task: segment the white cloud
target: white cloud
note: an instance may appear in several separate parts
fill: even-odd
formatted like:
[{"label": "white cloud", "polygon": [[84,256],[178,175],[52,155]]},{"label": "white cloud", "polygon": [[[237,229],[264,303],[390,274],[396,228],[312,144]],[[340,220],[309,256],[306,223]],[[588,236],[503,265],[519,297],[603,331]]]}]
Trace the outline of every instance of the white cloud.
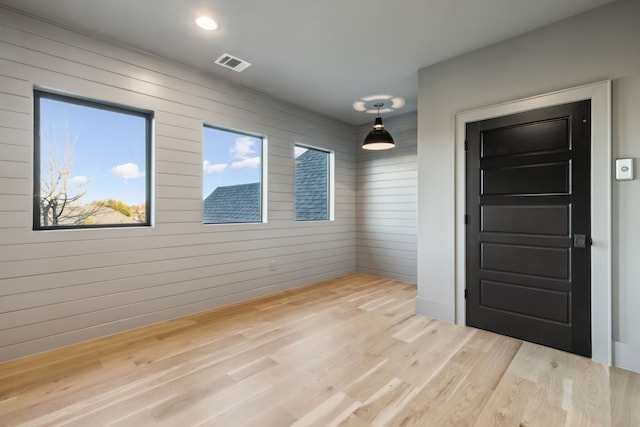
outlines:
[{"label": "white cloud", "polygon": [[78,186],[82,186],[88,184],[89,182],[89,178],[85,176],[75,176],[70,179],[70,182],[74,185]]},{"label": "white cloud", "polygon": [[255,143],[249,136],[244,136],[236,139],[235,144],[230,150],[230,152],[234,158],[244,160],[249,158],[257,152],[253,148]]},{"label": "white cloud", "polygon": [[203,171],[208,174],[219,173],[225,170],[228,166],[228,165],[224,163],[222,164],[212,164],[207,160],[206,159],[203,163]]},{"label": "white cloud", "polygon": [[118,178],[127,179],[141,178],[145,176],[145,171],[140,171],[138,165],[130,162],[124,164],[118,165],[112,168],[110,172],[113,176]]},{"label": "white cloud", "polygon": [[256,168],[260,166],[260,157],[251,157],[240,161],[232,163],[231,167],[232,169],[251,168]]}]

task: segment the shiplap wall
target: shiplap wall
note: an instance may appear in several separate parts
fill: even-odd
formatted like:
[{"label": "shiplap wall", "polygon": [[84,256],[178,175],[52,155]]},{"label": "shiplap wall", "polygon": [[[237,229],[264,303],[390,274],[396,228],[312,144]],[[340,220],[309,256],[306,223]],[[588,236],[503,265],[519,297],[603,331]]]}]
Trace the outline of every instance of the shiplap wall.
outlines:
[{"label": "shiplap wall", "polygon": [[[356,271],[356,171],[355,128],[174,64],[81,35],[0,7],[0,362],[88,339]],[[35,86],[154,111],[154,226],[146,228],[32,231],[33,94]],[[202,127],[204,123],[263,135],[268,139],[267,224],[202,225]],[[294,222],[294,170],[293,151],[295,142],[335,150],[335,222]],[[269,261],[275,261],[276,271],[269,270]]]},{"label": "shiplap wall", "polygon": [[[396,144],[394,150],[370,151],[362,150],[358,153],[357,174],[357,270],[361,272],[413,283],[417,280],[417,147],[417,117],[415,113],[389,118],[383,118],[384,126],[392,135]],[[359,128],[358,141],[362,141],[373,125],[373,117],[370,124]]]}]

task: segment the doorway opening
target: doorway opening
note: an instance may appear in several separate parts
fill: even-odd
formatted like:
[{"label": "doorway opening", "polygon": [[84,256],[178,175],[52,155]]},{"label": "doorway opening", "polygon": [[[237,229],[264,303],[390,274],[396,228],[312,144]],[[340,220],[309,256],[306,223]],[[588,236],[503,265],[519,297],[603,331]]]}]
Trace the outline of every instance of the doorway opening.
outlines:
[{"label": "doorway opening", "polygon": [[593,244],[591,248],[591,278],[592,282],[591,303],[592,360],[611,365],[612,361],[611,262],[611,107],[611,81],[604,81],[588,85],[460,113],[455,117],[456,217],[455,225],[456,231],[456,302],[455,318],[457,324],[466,325],[466,306],[464,295],[466,276],[465,234],[466,186],[465,157],[465,123],[532,110],[539,108],[590,99],[592,103],[591,120],[591,234]]}]

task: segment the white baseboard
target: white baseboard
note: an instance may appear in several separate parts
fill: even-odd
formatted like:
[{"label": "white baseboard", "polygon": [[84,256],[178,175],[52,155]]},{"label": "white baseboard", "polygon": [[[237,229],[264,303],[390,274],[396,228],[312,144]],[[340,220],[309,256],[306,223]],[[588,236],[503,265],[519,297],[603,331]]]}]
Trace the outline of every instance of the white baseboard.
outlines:
[{"label": "white baseboard", "polygon": [[640,346],[633,345],[615,341],[614,344],[614,366],[616,366],[628,370],[640,373]]},{"label": "white baseboard", "polygon": [[431,300],[417,296],[416,299],[416,314],[451,323],[455,323],[455,306],[452,304]]}]

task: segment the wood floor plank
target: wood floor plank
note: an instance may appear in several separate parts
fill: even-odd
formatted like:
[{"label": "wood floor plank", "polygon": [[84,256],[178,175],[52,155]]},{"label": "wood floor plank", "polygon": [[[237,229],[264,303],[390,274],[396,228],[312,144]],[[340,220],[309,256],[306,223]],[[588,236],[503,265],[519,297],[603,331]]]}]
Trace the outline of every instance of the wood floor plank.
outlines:
[{"label": "wood floor plank", "polygon": [[535,384],[530,381],[507,373],[503,377],[500,383],[473,425],[478,427],[489,426],[503,427],[510,426],[519,426],[522,418],[529,402],[529,398],[534,389]]},{"label": "wood floor plank", "polygon": [[612,368],[610,372],[610,400],[612,419],[612,425],[617,427],[630,426],[640,426],[640,384],[637,380],[636,374],[620,369]]},{"label": "wood floor plank", "polygon": [[472,369],[452,395],[444,404],[436,409],[434,419],[434,425],[441,426],[467,426],[472,424],[472,420],[476,420],[489,400],[521,345],[520,341],[505,337],[501,337],[494,341],[484,353],[472,363]]},{"label": "wood floor plank", "polygon": [[374,426],[380,426],[387,425],[391,418],[406,405],[409,401],[413,399],[418,392],[417,387],[401,380],[398,378],[393,378],[366,401],[355,410],[354,414],[371,425]]},{"label": "wood floor plank", "polygon": [[415,285],[361,274],[349,275],[44,353],[0,365],[0,426],[223,426],[323,426],[361,427],[368,426],[477,426],[553,427],[557,426],[640,427],[640,374],[602,365],[585,358],[472,328],[458,326],[415,315]]},{"label": "wood floor plank", "polygon": [[179,396],[175,399],[158,405],[150,410],[151,414],[158,426],[190,426],[206,422],[231,408],[239,406],[252,397],[270,389],[274,385],[265,379],[257,375],[246,378],[241,381],[222,387],[213,388],[206,393],[191,393]]},{"label": "wood floor plank", "polygon": [[352,414],[361,403],[353,399],[342,392],[334,392],[329,398],[308,412],[294,423],[293,422],[292,427],[332,427],[338,425]]},{"label": "wood floor plank", "polygon": [[249,426],[253,425],[260,426],[285,426],[290,425],[298,419],[282,406],[283,402],[282,396],[286,395],[291,390],[299,390],[306,384],[316,381],[318,378],[303,370],[294,370],[278,365],[273,365],[263,371],[260,375],[274,384],[273,387],[246,400],[242,405],[229,408],[217,416],[207,421],[203,425],[220,426],[227,426],[236,425]]},{"label": "wood floor plank", "polygon": [[[388,426],[419,427],[433,426],[437,427],[439,410],[448,402],[452,401],[454,395],[461,386],[468,375],[472,370],[470,366],[453,363],[442,364],[441,369],[436,372],[407,405],[395,414],[388,422]],[[468,420],[470,425],[472,420]]]}]

